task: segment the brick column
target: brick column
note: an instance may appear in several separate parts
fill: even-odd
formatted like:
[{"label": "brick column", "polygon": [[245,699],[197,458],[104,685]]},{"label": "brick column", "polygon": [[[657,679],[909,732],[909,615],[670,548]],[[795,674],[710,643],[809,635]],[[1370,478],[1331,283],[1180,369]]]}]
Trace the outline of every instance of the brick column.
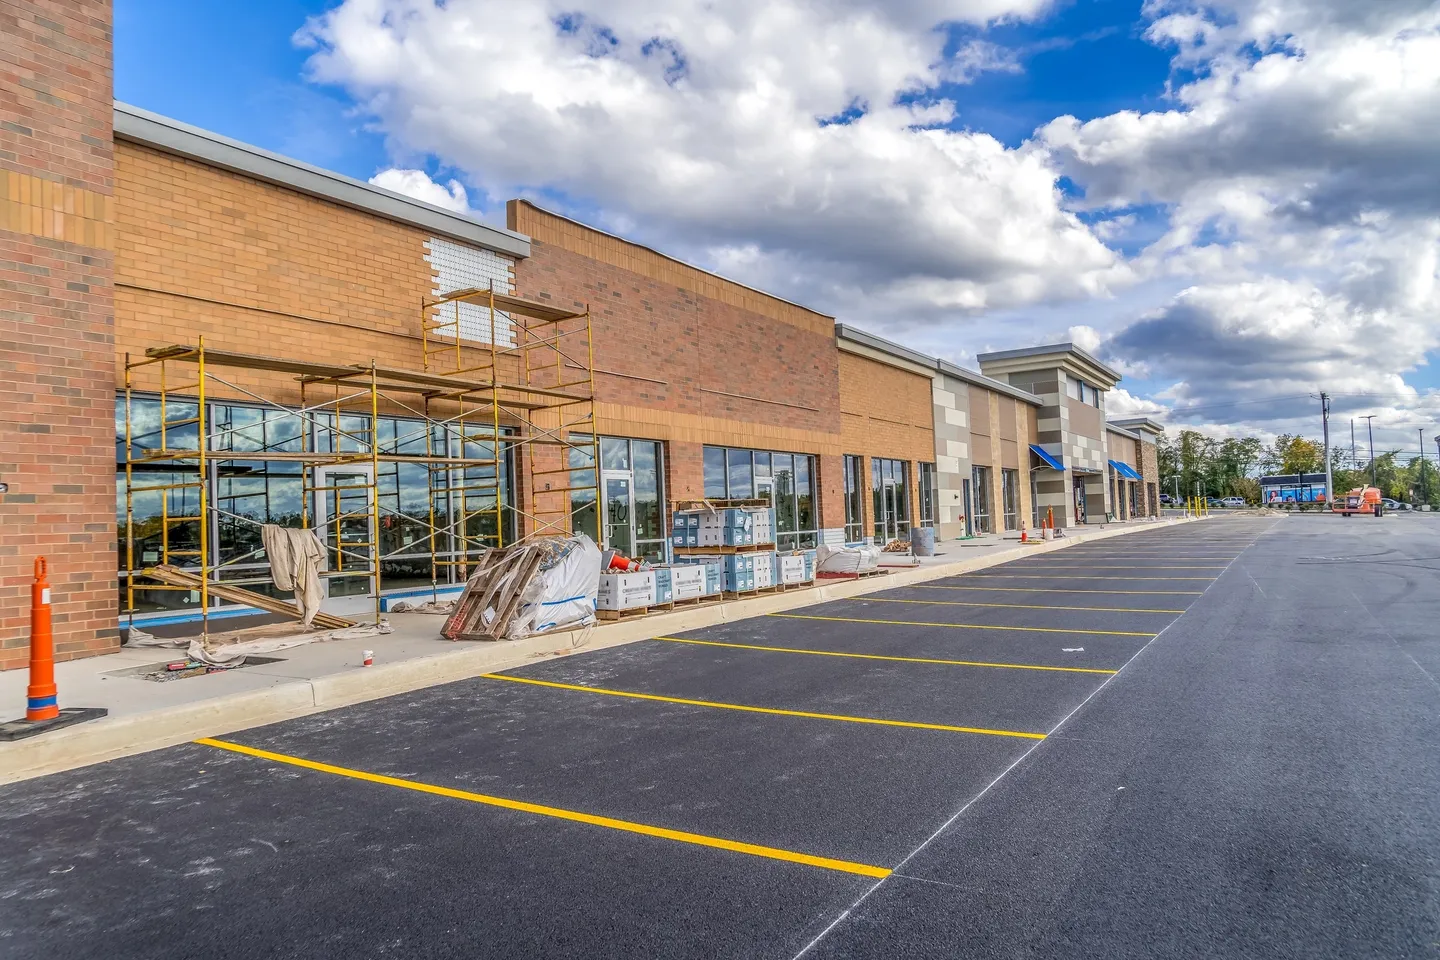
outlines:
[{"label": "brick column", "polygon": [[0,481],[8,485],[0,505],[0,669],[24,666],[28,659],[29,593],[34,557],[44,554],[50,564],[57,660],[105,652],[117,648],[116,528],[113,429],[115,382],[113,299],[113,123],[111,4],[106,0],[0,0]]}]

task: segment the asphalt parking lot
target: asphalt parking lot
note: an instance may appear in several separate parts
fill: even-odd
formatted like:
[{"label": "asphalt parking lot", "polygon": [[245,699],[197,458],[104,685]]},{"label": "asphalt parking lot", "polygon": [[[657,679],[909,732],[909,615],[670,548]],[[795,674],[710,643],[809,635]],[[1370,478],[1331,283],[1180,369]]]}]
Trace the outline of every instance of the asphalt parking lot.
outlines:
[{"label": "asphalt parking lot", "polygon": [[[1440,956],[1433,794],[1440,740],[1429,646],[1408,648],[1409,666],[1378,640],[1355,652],[1333,637],[1320,660],[1237,639],[1261,627],[1292,580],[1276,572],[1289,519],[1233,518],[1149,531],[1047,553],[968,575],[584,654],[0,788],[0,942],[12,957],[487,957]],[[1346,683],[1369,692],[1368,708],[1336,698],[1325,656],[1340,658]],[[1365,868],[1350,863],[1340,841],[1368,841]],[[1340,743],[1324,735],[1332,714],[1354,721]],[[1301,802],[1317,768],[1324,786],[1318,808]],[[1306,612],[1305,630],[1324,636],[1328,619]],[[1384,680],[1404,683],[1379,704],[1373,698]],[[1368,812],[1352,799],[1356,791],[1381,797]]]}]

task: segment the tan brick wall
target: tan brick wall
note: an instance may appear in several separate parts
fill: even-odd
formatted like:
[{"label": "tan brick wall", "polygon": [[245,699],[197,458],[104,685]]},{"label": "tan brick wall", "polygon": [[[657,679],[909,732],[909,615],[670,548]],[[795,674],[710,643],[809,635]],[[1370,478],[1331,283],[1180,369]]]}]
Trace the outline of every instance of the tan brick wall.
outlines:
[{"label": "tan brick wall", "polygon": [[509,228],[532,237],[532,256],[516,265],[516,294],[592,312],[599,427],[602,433],[667,441],[669,498],[699,497],[703,492],[702,447],[708,444],[819,454],[821,526],[843,526],[839,373],[832,319],[696,269],[651,250],[554,215],[520,200],[507,205]]},{"label": "tan brick wall", "polygon": [[[123,140],[116,150],[117,229],[116,272],[117,385],[126,351],[138,359],[149,346],[193,342],[204,335],[207,347],[299,359],[422,368],[419,303],[432,294],[433,274],[423,255],[427,232]],[[227,370],[224,378],[277,399],[294,400],[298,394],[291,376]],[[138,373],[136,388],[154,388],[154,377]],[[486,351],[466,348],[465,354],[478,360]],[[221,395],[240,396],[238,392],[211,385]]]},{"label": "tan brick wall", "polygon": [[0,0],[0,480],[10,485],[0,504],[0,669],[27,664],[34,558],[45,555],[51,571],[55,649],[59,660],[111,650],[117,646],[114,553],[113,391],[112,220],[113,165],[112,148],[111,3],[97,0]]},{"label": "tan brick wall", "polygon": [[870,493],[871,461],[876,457],[907,461],[911,523],[919,523],[918,463],[933,463],[935,458],[933,379],[857,354],[841,351],[839,355],[840,395],[843,452],[862,455],[864,532],[867,537],[872,535],[874,527],[874,504]]}]

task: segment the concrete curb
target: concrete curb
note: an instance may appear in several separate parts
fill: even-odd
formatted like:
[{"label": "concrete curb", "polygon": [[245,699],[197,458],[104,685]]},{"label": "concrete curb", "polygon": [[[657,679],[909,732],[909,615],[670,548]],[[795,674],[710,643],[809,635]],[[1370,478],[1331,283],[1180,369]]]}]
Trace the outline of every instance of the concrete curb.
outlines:
[{"label": "concrete curb", "polygon": [[769,595],[609,623],[604,626],[501,643],[469,645],[445,653],[283,683],[265,690],[233,694],[136,715],[113,717],[0,746],[0,785],[185,743],[200,737],[216,736],[507,669],[550,654],[598,650],[680,632],[962,574],[1076,545],[1187,522],[1192,519],[1166,519],[1147,526],[1073,534],[1041,545],[1021,546],[968,560],[892,572],[888,576],[831,582],[810,590]]}]

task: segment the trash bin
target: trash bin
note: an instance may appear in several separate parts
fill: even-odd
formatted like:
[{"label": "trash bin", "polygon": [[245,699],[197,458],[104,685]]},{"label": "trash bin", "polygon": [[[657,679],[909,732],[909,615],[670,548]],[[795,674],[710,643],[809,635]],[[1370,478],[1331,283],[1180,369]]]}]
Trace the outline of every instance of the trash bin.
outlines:
[{"label": "trash bin", "polygon": [[935,555],[935,545],[934,528],[928,527],[916,527],[911,529],[910,536],[911,551],[915,556],[928,557]]}]

